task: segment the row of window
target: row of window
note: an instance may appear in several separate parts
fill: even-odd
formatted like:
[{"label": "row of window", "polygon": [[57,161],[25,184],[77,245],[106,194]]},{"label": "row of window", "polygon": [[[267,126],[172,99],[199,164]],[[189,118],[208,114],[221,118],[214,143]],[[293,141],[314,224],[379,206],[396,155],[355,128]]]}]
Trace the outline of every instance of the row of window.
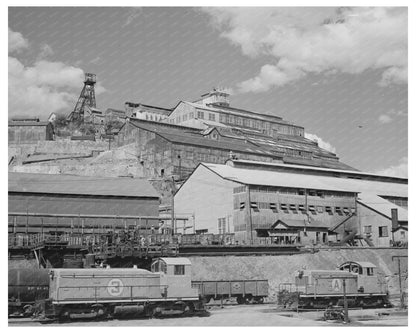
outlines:
[{"label": "row of window", "polygon": [[[379,226],[378,229],[378,237],[388,237],[388,227],[386,226]],[[364,232],[367,236],[371,236],[373,231],[372,230],[372,225],[368,225],[364,226]]]},{"label": "row of window", "polygon": [[[340,215],[348,215],[355,212],[355,208],[347,207],[342,207],[338,206],[334,207],[330,206],[308,205],[300,204],[290,204],[284,203],[276,204],[278,203],[260,202],[250,202],[250,208],[254,210],[252,211],[259,212],[261,208],[262,210],[269,209],[276,213],[278,212],[278,209],[286,213],[289,213],[289,211],[295,212],[299,211],[306,214],[306,209],[313,214],[320,213],[325,213],[332,214],[336,213]],[[244,210],[246,207],[246,202],[234,202],[234,210]]]},{"label": "row of window", "polygon": [[[283,188],[263,186],[253,186],[249,188],[251,192],[272,193],[281,194],[298,195],[305,196],[305,193],[307,196],[324,198],[327,197],[353,197],[354,195],[353,193],[343,192],[328,191],[308,189],[305,191],[305,189],[289,188]],[[241,193],[239,192],[233,192],[236,193]],[[240,191],[243,192],[245,191]]]}]

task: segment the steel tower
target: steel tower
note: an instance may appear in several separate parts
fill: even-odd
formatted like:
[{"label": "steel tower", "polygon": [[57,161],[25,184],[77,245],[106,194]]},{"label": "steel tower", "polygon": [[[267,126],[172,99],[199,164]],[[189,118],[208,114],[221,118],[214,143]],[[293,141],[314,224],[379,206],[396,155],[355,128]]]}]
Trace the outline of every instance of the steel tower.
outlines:
[{"label": "steel tower", "polygon": [[84,87],[83,88],[74,109],[69,115],[68,118],[69,121],[78,121],[83,122],[84,118],[85,106],[95,108],[96,106],[95,91],[94,87],[96,82],[96,75],[91,73],[85,73]]}]

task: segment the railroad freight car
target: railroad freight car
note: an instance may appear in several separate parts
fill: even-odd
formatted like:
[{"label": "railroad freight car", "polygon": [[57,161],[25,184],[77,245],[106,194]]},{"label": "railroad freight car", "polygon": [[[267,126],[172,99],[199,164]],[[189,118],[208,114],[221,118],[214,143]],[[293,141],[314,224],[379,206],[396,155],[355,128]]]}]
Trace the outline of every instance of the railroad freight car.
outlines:
[{"label": "railroad freight car", "polygon": [[226,281],[192,281],[192,285],[198,288],[200,294],[204,299],[207,304],[212,299],[216,300],[234,297],[236,298],[238,304],[248,303],[252,302],[257,303],[264,303],[264,298],[268,296],[268,280],[228,280]]},{"label": "railroad freight car", "polygon": [[203,310],[203,302],[199,299],[198,289],[191,287],[191,262],[185,258],[160,258],[152,264],[151,271],[134,268],[84,269],[50,269],[49,298],[42,302],[43,316],[49,319],[68,319],[121,317],[128,316],[157,316],[192,313]]},{"label": "railroad freight car", "polygon": [[388,298],[387,284],[383,275],[376,271],[376,266],[371,263],[365,262],[358,262],[348,261],[339,266],[336,270],[301,270],[296,273],[295,278],[295,283],[285,283],[280,286],[278,301],[281,306],[287,307],[310,308],[325,308],[328,306],[338,305],[342,304],[345,295],[350,306],[363,307],[383,307],[390,306]]},{"label": "railroad freight car", "polygon": [[47,298],[49,293],[49,270],[45,269],[8,269],[8,312],[9,316],[29,316],[33,314],[34,308],[34,304],[37,300],[41,300]]}]

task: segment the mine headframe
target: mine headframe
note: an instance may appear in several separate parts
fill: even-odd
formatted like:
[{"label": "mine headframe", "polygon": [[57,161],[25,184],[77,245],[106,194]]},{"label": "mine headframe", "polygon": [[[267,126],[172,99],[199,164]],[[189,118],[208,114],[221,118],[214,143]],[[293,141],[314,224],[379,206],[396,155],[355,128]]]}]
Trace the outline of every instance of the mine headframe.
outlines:
[{"label": "mine headframe", "polygon": [[85,73],[84,85],[80,95],[73,111],[68,115],[67,120],[72,121],[84,122],[84,116],[85,112],[89,112],[90,108],[96,108],[95,88],[94,87],[96,83],[96,75],[91,73]]}]

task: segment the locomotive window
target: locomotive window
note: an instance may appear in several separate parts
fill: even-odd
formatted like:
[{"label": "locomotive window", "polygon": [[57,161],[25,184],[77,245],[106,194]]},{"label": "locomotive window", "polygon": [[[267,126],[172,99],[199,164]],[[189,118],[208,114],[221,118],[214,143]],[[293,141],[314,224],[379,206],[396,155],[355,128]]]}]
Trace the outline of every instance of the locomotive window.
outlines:
[{"label": "locomotive window", "polygon": [[174,275],[185,275],[185,266],[183,265],[175,265],[174,268]]},{"label": "locomotive window", "polygon": [[374,275],[373,268],[367,268],[367,275],[370,276]]}]

